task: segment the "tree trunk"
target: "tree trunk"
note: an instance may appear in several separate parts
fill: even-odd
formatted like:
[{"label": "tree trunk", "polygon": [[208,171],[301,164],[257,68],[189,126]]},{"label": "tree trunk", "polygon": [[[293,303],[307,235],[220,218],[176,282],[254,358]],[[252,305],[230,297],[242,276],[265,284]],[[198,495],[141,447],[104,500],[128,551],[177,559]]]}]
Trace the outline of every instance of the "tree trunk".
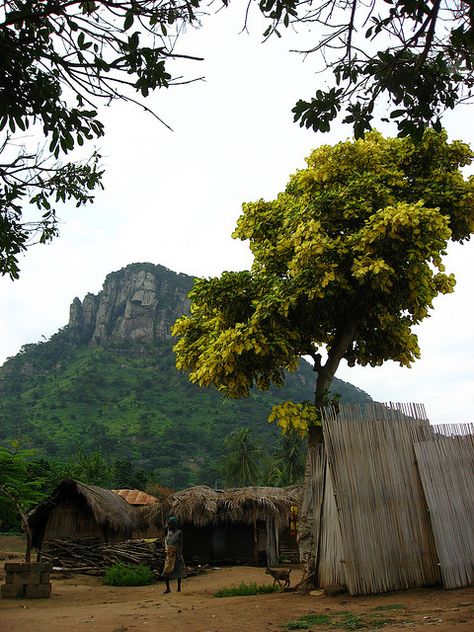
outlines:
[{"label": "tree trunk", "polygon": [[31,562],[32,540],[32,535],[27,518],[21,508],[19,508],[19,511],[23,530],[26,536],[27,540],[25,555],[25,562],[29,563]]},{"label": "tree trunk", "polygon": [[[310,432],[303,488],[303,498],[299,520],[298,531],[298,545],[303,574],[309,586],[316,583],[315,574],[321,513],[320,492],[317,473],[318,457],[323,432],[311,432],[317,428],[312,428]],[[316,430],[321,431],[321,427]]]},{"label": "tree trunk", "polygon": [[[322,502],[324,491],[324,479],[321,475],[321,446],[323,442],[323,434],[321,425],[309,428],[308,439],[308,448],[303,487],[303,498],[299,522],[298,535],[298,544],[303,576],[307,580],[301,586],[309,589],[317,585],[317,574],[319,541],[322,511]],[[321,403],[316,405],[320,408],[324,402],[321,398]],[[318,384],[324,381],[318,376]]]},{"label": "tree trunk", "polygon": [[[298,545],[304,581],[302,583],[303,589],[310,589],[318,586],[319,564],[319,543],[323,517],[322,513],[324,496],[325,480],[325,467],[322,446],[324,440],[322,426],[314,426],[309,429],[308,438],[308,448],[303,487],[303,497],[298,532]],[[337,335],[332,346],[328,351],[328,358],[325,365],[314,368],[318,373],[315,392],[315,406],[319,410],[328,404],[328,392],[340,362],[352,341],[359,321],[357,317],[353,316],[349,319],[339,335]]]}]

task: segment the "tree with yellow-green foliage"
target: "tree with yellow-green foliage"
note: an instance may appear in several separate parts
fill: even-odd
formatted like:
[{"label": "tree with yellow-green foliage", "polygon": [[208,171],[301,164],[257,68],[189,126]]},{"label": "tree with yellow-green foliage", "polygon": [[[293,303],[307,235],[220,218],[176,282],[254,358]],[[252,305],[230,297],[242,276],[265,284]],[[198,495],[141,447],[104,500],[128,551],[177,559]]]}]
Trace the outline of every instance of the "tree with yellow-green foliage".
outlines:
[{"label": "tree with yellow-green foliage", "polygon": [[[389,359],[407,367],[421,355],[413,327],[428,316],[434,297],[454,291],[455,277],[445,271],[442,260],[449,240],[464,242],[474,229],[474,178],[464,178],[460,168],[471,163],[473,152],[459,140],[448,144],[446,134],[427,131],[419,144],[408,138],[386,138],[373,131],[363,139],[318,148],[307,158],[307,167],[292,176],[285,190],[274,200],[245,203],[233,237],[248,241],[255,259],[250,271],[224,273],[218,278],[198,280],[191,293],[191,314],[178,319],[173,332],[179,339],[175,347],[178,368],[189,372],[189,378],[203,386],[214,385],[228,397],[247,397],[254,386],[265,389],[272,383],[282,384],[285,370],[294,370],[301,355],[312,356],[317,374],[314,403],[287,402],[274,408],[271,417],[286,431],[293,430],[308,435],[310,451],[323,440],[318,410],[328,402],[328,390],[342,358],[353,364],[377,366]],[[307,575],[311,573],[315,563],[311,529],[302,515],[299,548]]]}]

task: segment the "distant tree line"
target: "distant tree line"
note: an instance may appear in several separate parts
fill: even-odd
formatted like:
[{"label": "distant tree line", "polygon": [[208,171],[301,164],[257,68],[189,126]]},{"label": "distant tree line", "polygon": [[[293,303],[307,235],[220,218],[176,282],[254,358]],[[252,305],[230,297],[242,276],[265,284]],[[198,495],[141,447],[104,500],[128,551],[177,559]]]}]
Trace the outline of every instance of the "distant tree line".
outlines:
[{"label": "distant tree line", "polygon": [[[20,531],[20,516],[11,496],[1,492],[4,486],[14,490],[15,500],[19,500],[26,510],[51,493],[62,480],[73,479],[86,484],[95,485],[108,489],[139,489],[158,497],[171,488],[178,489],[192,484],[185,475],[180,477],[179,471],[168,471],[164,468],[147,471],[136,465],[132,460],[106,457],[100,450],[89,452],[79,449],[66,460],[38,457],[34,450],[21,449],[18,444],[0,447],[0,527],[0,531]],[[220,461],[205,464],[196,472],[193,484],[206,484],[212,487],[236,487],[252,485],[284,486],[303,482],[305,452],[303,440],[295,435],[281,436],[279,442],[271,452],[266,451],[253,436],[250,428],[242,427],[229,435],[223,446],[223,456]]]}]

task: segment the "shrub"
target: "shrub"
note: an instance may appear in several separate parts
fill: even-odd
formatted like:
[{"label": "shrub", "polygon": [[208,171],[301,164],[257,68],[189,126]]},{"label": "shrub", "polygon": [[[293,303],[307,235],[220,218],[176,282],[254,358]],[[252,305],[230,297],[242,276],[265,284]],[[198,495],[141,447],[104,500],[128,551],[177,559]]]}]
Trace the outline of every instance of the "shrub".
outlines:
[{"label": "shrub", "polygon": [[147,565],[139,565],[118,563],[106,570],[103,580],[104,584],[116,586],[132,586],[147,585],[153,583],[154,579],[154,573]]},{"label": "shrub", "polygon": [[254,582],[249,584],[242,583],[237,587],[224,588],[214,593],[215,598],[216,597],[247,596],[252,595],[272,593],[280,590],[279,586],[268,584],[262,585],[258,585]]}]

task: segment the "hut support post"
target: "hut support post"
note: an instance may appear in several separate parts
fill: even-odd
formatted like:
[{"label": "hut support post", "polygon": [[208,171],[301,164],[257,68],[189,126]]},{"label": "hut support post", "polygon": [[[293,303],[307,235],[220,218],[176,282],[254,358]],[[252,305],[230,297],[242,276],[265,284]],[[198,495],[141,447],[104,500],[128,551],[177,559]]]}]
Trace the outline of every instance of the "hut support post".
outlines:
[{"label": "hut support post", "polygon": [[254,549],[254,560],[256,565],[258,565],[258,541],[257,520],[256,509],[254,506],[253,511],[253,527]]},{"label": "hut support post", "polygon": [[276,520],[272,520],[267,517],[266,524],[266,558],[267,566],[271,567],[278,564],[279,558],[279,529],[276,523]]}]

